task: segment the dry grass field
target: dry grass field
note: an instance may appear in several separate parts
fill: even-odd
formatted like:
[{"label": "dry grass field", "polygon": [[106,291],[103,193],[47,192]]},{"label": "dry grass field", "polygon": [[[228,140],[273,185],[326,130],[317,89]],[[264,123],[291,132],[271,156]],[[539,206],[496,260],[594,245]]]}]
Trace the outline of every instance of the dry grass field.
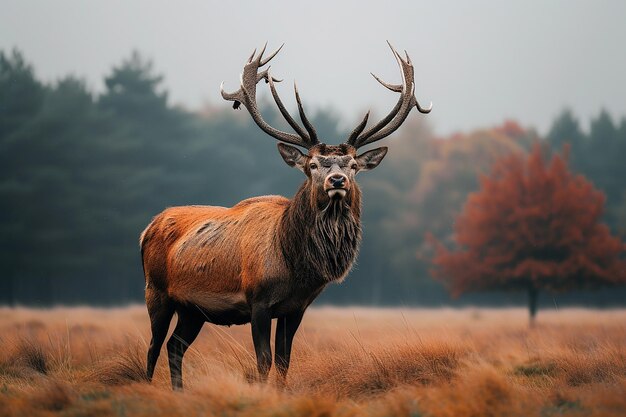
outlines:
[{"label": "dry grass field", "polygon": [[118,309],[61,308],[49,310],[0,309],[0,416],[391,416],[626,416],[626,310],[596,311],[573,309],[540,312],[536,328],[528,329],[525,309],[399,309],[319,308],[309,310],[295,341],[293,360],[287,388],[281,390],[273,384],[252,383],[255,365],[248,325],[225,328],[207,325],[186,356],[184,366],[185,392],[171,392],[165,354],[161,355],[153,385],[144,381],[145,354],[149,337],[148,317],[143,306]]}]

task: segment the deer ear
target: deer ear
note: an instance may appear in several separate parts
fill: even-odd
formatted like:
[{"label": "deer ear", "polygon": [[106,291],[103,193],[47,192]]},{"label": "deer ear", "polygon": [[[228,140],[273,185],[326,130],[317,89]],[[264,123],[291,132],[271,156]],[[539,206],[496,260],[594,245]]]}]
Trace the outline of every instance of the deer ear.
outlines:
[{"label": "deer ear", "polygon": [[305,167],[307,158],[300,150],[295,147],[281,143],[278,143],[278,149],[284,161],[291,167],[295,167],[304,172]]},{"label": "deer ear", "polygon": [[387,153],[388,149],[387,147],[381,147],[366,152],[360,155],[356,158],[359,168],[359,171],[367,171],[376,168],[383,159]]}]

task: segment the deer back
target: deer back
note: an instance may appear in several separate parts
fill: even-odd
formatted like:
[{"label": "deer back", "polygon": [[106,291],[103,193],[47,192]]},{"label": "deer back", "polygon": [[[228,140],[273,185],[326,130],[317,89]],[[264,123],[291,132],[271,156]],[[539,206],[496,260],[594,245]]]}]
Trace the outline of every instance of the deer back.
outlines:
[{"label": "deer back", "polygon": [[203,206],[170,207],[154,218],[140,238],[146,276],[146,284],[167,292],[169,296],[179,301],[204,303],[212,295],[218,295],[226,302],[230,293],[231,297],[244,297],[246,292],[258,286],[261,279],[274,277],[278,278],[288,275],[275,233],[289,201],[285,197],[267,196],[242,201],[231,208]]}]

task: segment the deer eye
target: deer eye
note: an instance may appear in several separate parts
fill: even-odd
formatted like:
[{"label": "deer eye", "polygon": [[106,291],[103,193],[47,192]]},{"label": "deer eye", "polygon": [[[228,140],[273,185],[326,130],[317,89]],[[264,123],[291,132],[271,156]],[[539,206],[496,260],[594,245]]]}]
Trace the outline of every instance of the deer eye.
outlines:
[{"label": "deer eye", "polygon": [[310,169],[312,170],[316,170],[318,168],[317,164],[313,163],[310,164]]}]

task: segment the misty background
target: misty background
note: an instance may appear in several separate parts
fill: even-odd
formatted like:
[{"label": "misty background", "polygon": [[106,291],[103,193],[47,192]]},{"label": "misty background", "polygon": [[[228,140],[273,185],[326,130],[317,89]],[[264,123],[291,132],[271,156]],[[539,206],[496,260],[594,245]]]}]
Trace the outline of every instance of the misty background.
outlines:
[{"label": "misty background", "polygon": [[242,65],[253,49],[268,41],[270,48],[287,44],[273,64],[276,75],[286,80],[282,88],[291,95],[292,80],[297,79],[303,99],[312,107],[332,108],[346,126],[356,124],[367,108],[387,112],[395,102],[395,96],[378,85],[368,73],[373,72],[387,80],[398,80],[399,73],[385,40],[410,53],[416,67],[416,90],[419,101],[435,103],[436,109],[427,119],[440,135],[471,129],[512,118],[545,133],[554,117],[567,105],[586,123],[603,107],[615,115],[626,114],[626,54],[622,53],[626,34],[626,3],[615,1],[518,1],[510,2],[476,1],[458,2],[396,1],[386,2],[340,1],[295,2],[283,1],[250,2],[135,0],[116,0],[103,2],[27,0],[23,1],[1,0],[0,5],[0,47],[5,50],[17,46],[27,55],[42,79],[50,82],[71,73],[84,78],[90,88],[99,93],[105,89],[102,80],[114,64],[135,49],[156,62],[173,103],[195,110],[208,103],[224,107],[219,92],[220,83],[236,88]]},{"label": "misty background", "polygon": [[[262,133],[245,111],[236,112],[218,95],[221,81],[229,92],[236,89],[244,60],[267,40],[271,49],[287,43],[272,63],[273,74],[286,80],[278,87],[284,101],[295,107],[291,86],[295,78],[306,107],[323,141],[339,143],[369,108],[380,118],[391,109],[398,98],[371,78],[370,71],[395,84],[401,76],[385,40],[409,52],[416,68],[416,96],[424,107],[432,100],[434,111],[426,116],[412,112],[404,127],[385,141],[391,153],[376,171],[358,176],[364,193],[364,241],[358,263],[344,285],[328,287],[320,302],[374,304],[438,305],[451,302],[442,286],[430,278],[429,248],[424,237],[428,232],[445,241],[451,238],[455,220],[468,194],[478,188],[478,174],[487,173],[494,160],[513,151],[527,151],[534,141],[543,141],[558,152],[567,143],[571,144],[571,167],[588,178],[607,195],[605,220],[617,235],[626,232],[626,170],[621,158],[626,155],[626,56],[624,52],[626,5],[618,2],[536,1],[499,4],[492,2],[321,2],[297,4],[290,2],[235,3],[187,1],[93,1],[0,1],[0,259],[5,270],[0,280],[0,303],[54,304],[63,303],[116,304],[142,300],[143,279],[137,239],[152,217],[167,206],[190,204],[232,205],[245,198],[265,194],[292,195],[303,180],[301,173],[286,166],[277,154],[274,139]],[[624,302],[623,290],[550,296],[543,303],[585,302],[599,306]],[[514,293],[466,296],[457,302],[501,304],[520,301]],[[274,125],[282,125],[264,83],[259,85],[261,108]]]}]

